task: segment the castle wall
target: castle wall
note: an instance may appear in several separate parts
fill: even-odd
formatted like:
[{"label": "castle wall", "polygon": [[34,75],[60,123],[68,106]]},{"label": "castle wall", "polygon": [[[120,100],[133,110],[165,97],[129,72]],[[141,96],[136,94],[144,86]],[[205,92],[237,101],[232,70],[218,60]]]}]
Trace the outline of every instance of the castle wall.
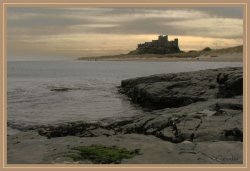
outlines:
[{"label": "castle wall", "polygon": [[153,53],[160,54],[173,53],[180,52],[180,50],[178,44],[178,39],[174,39],[173,41],[169,41],[168,39],[168,35],[160,35],[159,37],[158,35],[158,40],[153,40],[150,42],[146,42],[138,45],[137,51],[140,53]]}]

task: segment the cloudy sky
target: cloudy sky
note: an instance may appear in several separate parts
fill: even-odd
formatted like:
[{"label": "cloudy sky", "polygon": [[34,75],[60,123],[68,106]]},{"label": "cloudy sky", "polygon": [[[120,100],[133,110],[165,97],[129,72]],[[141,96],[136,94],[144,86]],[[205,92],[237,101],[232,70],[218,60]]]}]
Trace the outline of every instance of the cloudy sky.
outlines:
[{"label": "cloudy sky", "polygon": [[169,35],[169,39],[179,38],[179,42],[181,50],[198,50],[208,46],[214,48],[219,48],[233,46],[242,44],[243,40],[243,11],[242,7],[208,7],[186,8],[60,8],[30,7],[25,8],[19,7],[8,7],[7,12],[8,58],[14,59],[37,58],[75,58],[83,56],[91,56],[106,55],[126,53],[136,48],[138,43],[156,39],[159,34],[165,34]]}]

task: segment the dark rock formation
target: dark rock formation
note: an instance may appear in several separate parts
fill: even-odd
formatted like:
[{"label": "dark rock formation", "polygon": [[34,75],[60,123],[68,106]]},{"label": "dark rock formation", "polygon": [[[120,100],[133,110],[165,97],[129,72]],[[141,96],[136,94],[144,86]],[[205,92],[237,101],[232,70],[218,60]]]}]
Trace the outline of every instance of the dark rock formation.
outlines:
[{"label": "dark rock formation", "polygon": [[[207,105],[205,110],[194,112],[189,112],[186,114],[177,113],[169,111],[161,112],[157,115],[147,116],[139,116],[122,121],[113,121],[107,124],[100,122],[93,123],[79,122],[73,122],[67,123],[44,127],[38,129],[39,134],[48,138],[70,136],[87,137],[110,136],[122,134],[137,134],[152,135],[166,141],[174,143],[179,143],[185,141],[193,141],[197,142],[212,141],[243,141],[242,113],[242,109],[237,107],[237,108],[231,107],[240,102],[242,103],[242,97],[233,100],[229,99],[225,99],[220,108],[220,112],[218,112],[213,108],[219,104],[211,102],[212,105]],[[184,106],[183,110],[185,110]]]},{"label": "dark rock formation", "polygon": [[133,102],[141,104],[144,107],[148,107],[158,109],[166,108],[179,107],[191,104],[200,101],[206,101],[209,99],[220,97],[232,97],[238,95],[242,95],[243,89],[243,77],[242,68],[223,68],[221,69],[212,69],[200,71],[191,72],[174,74],[166,74],[154,75],[146,77],[124,80],[121,82],[120,92],[126,94],[131,98]]},{"label": "dark rock formation", "polygon": [[54,88],[51,88],[51,91],[69,91],[71,89],[64,87],[58,87]]},{"label": "dark rock formation", "polygon": [[243,91],[243,75],[242,70],[237,70],[235,71],[231,71],[224,73],[222,73],[218,74],[217,79],[218,84],[219,82],[219,97],[232,97],[236,95],[242,95]]},{"label": "dark rock formation", "polygon": [[46,126],[48,127],[43,127],[38,129],[38,133],[43,136],[45,136],[49,138],[56,137],[73,136],[88,137],[92,137],[96,136],[95,134],[90,131],[90,130],[94,130],[100,127],[98,123],[87,123],[83,121],[78,121],[76,122],[72,122],[64,123],[56,125]]},{"label": "dark rock formation", "polygon": [[64,92],[74,90],[80,90],[80,88],[76,88],[66,87],[56,87],[52,86],[54,87],[49,87],[50,89],[50,91],[59,92]]}]

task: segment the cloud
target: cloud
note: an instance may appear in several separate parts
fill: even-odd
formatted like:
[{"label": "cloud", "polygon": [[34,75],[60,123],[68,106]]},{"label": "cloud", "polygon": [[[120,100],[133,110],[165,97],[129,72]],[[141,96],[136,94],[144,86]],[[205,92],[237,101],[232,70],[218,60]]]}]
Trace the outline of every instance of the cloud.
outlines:
[{"label": "cloud", "polygon": [[24,8],[20,7],[9,7],[7,11],[8,47],[9,54],[17,56],[21,54],[25,55],[38,54],[57,56],[61,55],[78,56],[88,51],[88,55],[93,55],[102,51],[106,53],[124,53],[135,48],[137,43],[149,40],[156,39],[158,34],[165,34],[174,35],[179,38],[183,49],[188,49],[200,48],[193,43],[201,42],[201,37],[205,43],[207,41],[212,44],[213,40],[224,42],[227,45],[233,45],[242,43],[243,29],[243,11],[242,7],[225,7],[169,8],[97,8],[64,8],[28,7]]},{"label": "cloud", "polygon": [[223,38],[242,38],[243,32],[243,20],[239,19],[218,18],[209,18],[204,21],[203,19],[189,20],[184,21],[180,22],[176,22],[166,23],[166,26],[172,28],[172,29],[177,28],[183,28],[177,30],[182,31],[183,34],[187,35],[202,36],[206,37]]},{"label": "cloud", "polygon": [[[14,34],[31,35],[44,35],[82,33],[99,33],[110,34],[114,33],[123,34],[177,34],[184,33],[187,35],[216,37],[220,36],[217,32],[226,31],[229,35],[225,35],[228,37],[238,37],[242,35],[242,29],[236,30],[234,26],[231,27],[220,27],[215,29],[214,25],[218,26],[218,22],[222,21],[226,21],[227,26],[231,23],[236,23],[237,27],[242,27],[243,23],[242,18],[236,18],[240,17],[238,8],[230,8],[226,10],[228,8],[203,8],[174,8],[173,9],[167,8],[97,8],[61,8],[23,8],[19,9],[10,8],[8,11],[8,28],[10,28],[10,33]],[[223,18],[227,16],[234,16],[235,18]],[[230,12],[227,10],[238,11],[234,13],[228,13]],[[196,27],[204,24],[208,27]],[[208,29],[212,30],[206,35]],[[212,23],[208,26],[207,23]],[[222,34],[220,35],[224,38]]]}]

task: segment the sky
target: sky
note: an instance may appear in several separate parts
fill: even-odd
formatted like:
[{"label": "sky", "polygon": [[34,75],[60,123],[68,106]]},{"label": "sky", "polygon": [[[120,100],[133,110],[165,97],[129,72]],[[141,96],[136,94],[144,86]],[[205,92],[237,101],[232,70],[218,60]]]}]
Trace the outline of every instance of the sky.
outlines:
[{"label": "sky", "polygon": [[7,30],[8,58],[13,59],[50,59],[88,57],[106,55],[123,54],[135,49],[137,44],[157,39],[158,35],[169,35],[170,40],[178,37],[180,49],[185,51],[192,50],[199,50],[208,46],[212,48],[220,48],[240,45],[243,44],[243,7],[220,7],[172,8],[168,7],[152,8],[121,8],[70,8],[38,7],[8,7],[7,12]]}]

